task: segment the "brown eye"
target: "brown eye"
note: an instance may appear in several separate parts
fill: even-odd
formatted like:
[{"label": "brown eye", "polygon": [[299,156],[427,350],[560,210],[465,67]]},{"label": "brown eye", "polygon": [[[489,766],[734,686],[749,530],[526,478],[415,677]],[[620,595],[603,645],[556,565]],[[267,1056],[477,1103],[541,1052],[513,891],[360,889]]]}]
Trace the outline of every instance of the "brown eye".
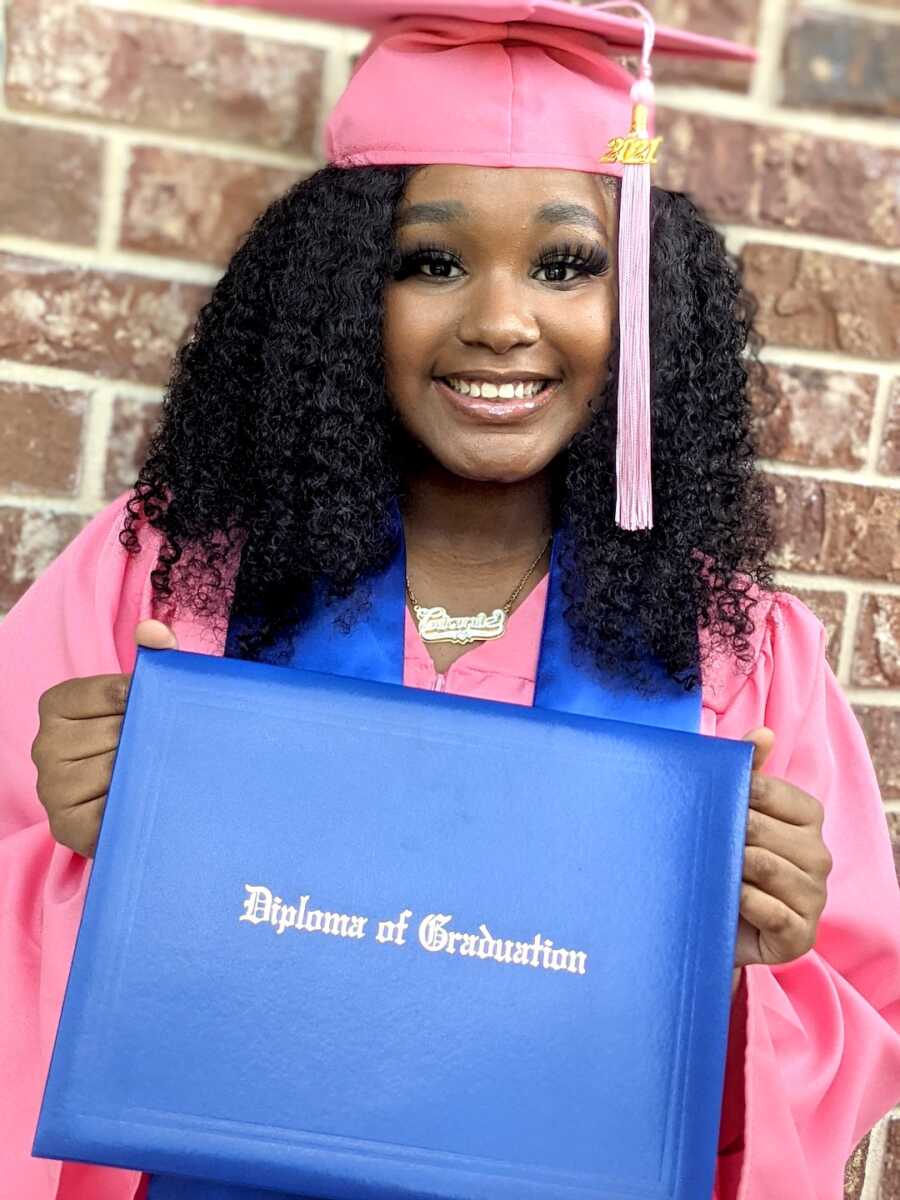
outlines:
[{"label": "brown eye", "polygon": [[[561,262],[544,265],[540,270],[550,273],[550,277],[546,282],[571,282],[580,275],[585,273],[584,269],[573,264]],[[573,277],[566,278],[566,272],[574,270],[575,274]]]},{"label": "brown eye", "polygon": [[431,279],[454,279],[460,277],[451,273],[456,269],[461,270],[461,264],[457,256],[442,248],[436,247],[419,247],[409,253],[397,255],[398,262],[393,272],[393,279],[400,280],[416,277]]},{"label": "brown eye", "polygon": [[419,264],[420,272],[430,277],[439,278],[448,278],[452,277],[450,273],[458,265],[446,258],[431,257],[422,259]]},{"label": "brown eye", "polygon": [[[541,255],[538,261],[537,270],[551,272],[551,277],[546,281],[553,283],[569,283],[582,276],[590,276],[599,277],[607,273],[609,266],[609,256],[606,250],[598,245],[573,246],[567,245],[550,248]],[[565,276],[567,271],[574,272],[574,276]]]}]

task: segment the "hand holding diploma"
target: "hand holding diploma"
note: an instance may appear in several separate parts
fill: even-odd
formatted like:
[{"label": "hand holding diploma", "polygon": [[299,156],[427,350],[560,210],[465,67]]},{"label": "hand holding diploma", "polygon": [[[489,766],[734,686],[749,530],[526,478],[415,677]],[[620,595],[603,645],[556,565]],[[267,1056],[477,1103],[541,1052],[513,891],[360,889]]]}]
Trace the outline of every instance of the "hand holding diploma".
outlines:
[{"label": "hand holding diploma", "polygon": [[774,745],[775,734],[765,727],[750,732],[743,739],[755,743],[739,919],[735,956],[734,993],[740,978],[740,967],[757,963],[772,965],[791,961],[808,952],[814,946],[818,924],[827,899],[826,881],[834,862],[822,836],[824,812],[821,802],[787,781],[762,775],[761,770]]},{"label": "hand holding diploma", "polygon": [[[127,698],[130,675],[108,674],[66,680],[45,691],[39,701],[40,726],[31,748],[31,757],[38,770],[37,789],[39,799],[47,812],[52,836],[60,843],[86,857],[92,857],[96,846]],[[146,620],[136,625],[135,638],[137,645],[155,649],[177,649],[177,640],[171,629],[157,620]]]}]

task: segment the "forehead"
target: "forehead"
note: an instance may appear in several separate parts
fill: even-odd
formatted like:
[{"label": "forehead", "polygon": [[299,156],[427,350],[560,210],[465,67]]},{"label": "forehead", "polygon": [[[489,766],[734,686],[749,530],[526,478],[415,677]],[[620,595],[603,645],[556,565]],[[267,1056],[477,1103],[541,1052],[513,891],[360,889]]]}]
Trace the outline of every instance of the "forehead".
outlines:
[{"label": "forehead", "polygon": [[613,182],[605,176],[550,168],[492,168],[442,164],[421,168],[410,179],[397,214],[399,226],[414,215],[418,221],[433,219],[434,223],[465,225],[504,225],[529,223],[562,224],[571,216],[578,216],[577,224],[585,224],[585,210],[597,218],[597,232],[603,233],[609,230],[614,208],[612,202]]}]

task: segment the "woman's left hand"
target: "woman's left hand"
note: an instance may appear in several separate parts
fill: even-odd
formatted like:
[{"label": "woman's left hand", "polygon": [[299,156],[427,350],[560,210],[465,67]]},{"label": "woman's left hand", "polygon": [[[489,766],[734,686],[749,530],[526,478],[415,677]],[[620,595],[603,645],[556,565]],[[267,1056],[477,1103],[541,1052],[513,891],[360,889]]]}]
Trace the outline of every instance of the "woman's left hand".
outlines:
[{"label": "woman's left hand", "polygon": [[759,773],[776,740],[773,731],[764,727],[748,733],[744,739],[756,745],[752,765],[750,805],[748,817],[738,931],[735,955],[735,968],[758,963],[770,965],[789,962],[808,952],[815,942],[818,923],[827,899],[826,881],[834,863],[822,836],[824,812],[821,802],[787,781]]}]

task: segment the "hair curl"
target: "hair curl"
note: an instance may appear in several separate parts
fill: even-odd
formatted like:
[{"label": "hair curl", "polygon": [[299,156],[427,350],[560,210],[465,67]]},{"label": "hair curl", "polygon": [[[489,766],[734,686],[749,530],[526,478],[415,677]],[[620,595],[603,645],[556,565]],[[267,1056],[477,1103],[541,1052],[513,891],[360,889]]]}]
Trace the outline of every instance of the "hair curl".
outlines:
[{"label": "hair curl", "polygon": [[[403,491],[403,435],[387,395],[381,337],[384,283],[393,269],[393,215],[415,168],[326,168],[295,185],[258,217],[201,310],[190,338],[177,351],[158,426],[129,502],[121,544],[138,553],[144,520],[163,536],[152,580],[156,600],[169,617],[182,607],[213,622],[241,617],[240,657],[259,657],[304,623],[317,580],[332,599],[351,596],[365,577],[387,565],[395,549],[393,513]],[[711,632],[710,645],[729,648],[738,662],[750,664],[755,594],[772,586],[767,557],[771,542],[767,495],[754,471],[749,376],[765,381],[752,324],[754,305],[721,238],[686,195],[653,189],[651,199],[651,312],[654,529],[637,535],[614,525],[617,349],[591,422],[557,463],[557,514],[570,533],[562,564],[568,619],[576,642],[601,669],[652,687],[641,662],[648,646],[671,677],[688,690],[699,685],[699,629]],[[241,564],[231,589],[226,560],[238,549]]]}]

